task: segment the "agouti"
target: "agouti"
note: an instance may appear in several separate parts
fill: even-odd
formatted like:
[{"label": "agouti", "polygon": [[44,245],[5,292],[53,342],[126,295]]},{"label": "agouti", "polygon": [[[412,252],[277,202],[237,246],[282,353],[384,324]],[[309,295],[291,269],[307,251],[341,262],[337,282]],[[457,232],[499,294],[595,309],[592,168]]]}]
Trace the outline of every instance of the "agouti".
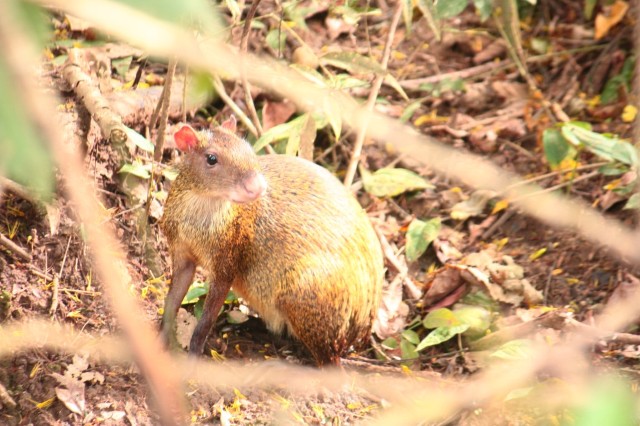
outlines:
[{"label": "agouti", "polygon": [[191,338],[189,352],[201,355],[207,338],[231,286],[258,313],[272,332],[279,333],[287,330],[304,344],[319,365],[339,364],[341,355],[352,345],[357,346],[368,338],[380,299],[383,276],[383,259],[378,239],[363,209],[345,187],[327,170],[313,163],[296,157],[281,155],[257,156],[247,142],[236,136],[236,119],[232,117],[212,131],[195,132],[190,126],[181,127],[174,135],[176,145],[185,154],[165,205],[161,226],[167,238],[173,265],[172,283],[166,299],[162,324],[162,335],[168,345],[174,342],[177,311],[192,281],[196,267],[200,265],[208,272],[211,284],[202,315]]}]

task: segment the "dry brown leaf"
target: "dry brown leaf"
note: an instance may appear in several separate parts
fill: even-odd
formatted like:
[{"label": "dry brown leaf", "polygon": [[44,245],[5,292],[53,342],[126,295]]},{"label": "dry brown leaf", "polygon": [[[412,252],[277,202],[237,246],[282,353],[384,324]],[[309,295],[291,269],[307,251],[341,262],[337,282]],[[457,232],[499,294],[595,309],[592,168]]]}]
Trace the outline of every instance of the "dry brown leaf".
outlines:
[{"label": "dry brown leaf", "polygon": [[606,36],[612,28],[620,22],[624,17],[629,7],[628,3],[620,0],[618,0],[612,5],[603,7],[603,11],[596,16],[595,21],[595,40],[598,40]]},{"label": "dry brown leaf", "polygon": [[280,102],[275,102],[266,100],[264,104],[262,113],[263,131],[266,131],[278,125],[285,123],[296,111],[296,106],[291,102],[287,100]]},{"label": "dry brown leaf", "polygon": [[403,274],[398,274],[392,282],[383,290],[383,294],[377,317],[374,323],[373,330],[377,336],[383,339],[396,335],[402,331],[406,324],[406,319],[410,309],[402,299],[403,291]]},{"label": "dry brown leaf", "polygon": [[[432,275],[432,279],[427,285],[428,288],[423,297],[423,304],[425,308],[434,308],[436,304],[441,305],[438,302],[442,301],[448,295],[455,292],[461,288],[467,288],[461,278],[461,272],[457,267],[445,267],[437,271]],[[448,306],[455,303],[455,299],[451,304],[442,306]]]},{"label": "dry brown leaf", "polygon": [[484,153],[491,153],[496,151],[497,147],[497,141],[498,135],[493,129],[489,128],[479,128],[471,131],[469,136],[469,140],[473,146],[479,150]]},{"label": "dry brown leaf", "polygon": [[197,319],[190,313],[183,308],[180,308],[177,315],[176,322],[176,337],[179,344],[185,349],[189,349],[190,340],[197,323]]}]

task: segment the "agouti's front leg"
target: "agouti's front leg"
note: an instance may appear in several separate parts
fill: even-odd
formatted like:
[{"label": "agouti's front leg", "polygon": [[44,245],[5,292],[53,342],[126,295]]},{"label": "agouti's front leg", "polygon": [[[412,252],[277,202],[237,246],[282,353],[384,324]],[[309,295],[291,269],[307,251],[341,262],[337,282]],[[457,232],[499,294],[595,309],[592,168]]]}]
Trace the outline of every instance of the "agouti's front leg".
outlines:
[{"label": "agouti's front leg", "polygon": [[214,282],[210,283],[209,291],[205,301],[203,312],[202,316],[195,329],[191,338],[189,352],[194,355],[202,355],[206,339],[213,326],[231,286],[231,280],[223,282]]},{"label": "agouti's front leg", "polygon": [[175,332],[176,334],[175,326],[177,313],[193,279],[195,273],[196,265],[194,261],[188,257],[174,253],[173,258],[173,271],[172,282],[165,301],[164,311],[162,321],[161,330],[162,338],[166,347],[177,346]]}]

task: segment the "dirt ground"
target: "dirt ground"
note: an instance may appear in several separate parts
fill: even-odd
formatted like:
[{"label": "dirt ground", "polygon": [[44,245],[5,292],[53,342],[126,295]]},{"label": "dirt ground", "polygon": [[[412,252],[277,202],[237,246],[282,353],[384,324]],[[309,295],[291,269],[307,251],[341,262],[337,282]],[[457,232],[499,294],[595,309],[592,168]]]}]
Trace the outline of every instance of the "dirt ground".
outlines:
[{"label": "dirt ground", "polygon": [[[395,248],[405,246],[405,229],[412,218],[442,217],[443,223],[462,237],[459,247],[466,255],[503,242],[500,250],[524,270],[525,276],[544,297],[544,306],[570,309],[582,321],[599,312],[626,275],[637,271],[604,249],[583,240],[568,231],[551,229],[511,207],[495,214],[489,207],[466,220],[454,220],[448,215],[459,194],[470,196],[472,190],[398,156],[371,143],[364,148],[364,162],[371,171],[392,163],[412,168],[433,183],[436,188],[383,201],[361,191],[358,198]],[[42,316],[101,336],[120,331],[103,297],[101,284],[94,275],[81,229],[60,182],[56,210],[49,211],[18,192],[7,189],[0,199],[0,232],[33,256],[29,262],[7,249],[0,250],[0,325]],[[408,120],[420,131],[458,149],[471,151],[529,179],[550,173],[542,148],[541,133],[552,124],[539,99],[531,98],[526,84],[515,68],[496,68],[467,77],[465,91],[445,90],[441,93],[404,86],[411,100],[405,101],[393,87],[383,86],[378,110],[398,118],[412,100],[425,97]],[[15,408],[0,406],[0,423],[13,425],[114,424],[147,425],[157,420],[139,371],[132,365],[85,364],[75,356],[34,349],[0,360],[0,382],[17,404]],[[300,397],[279,389],[270,391],[245,389],[219,392],[195,387],[187,390],[193,424],[355,424],[383,410],[383,404],[373,396],[352,390]],[[149,217],[150,235],[145,246],[136,231],[139,206],[132,206],[123,191],[116,150],[103,140],[94,122],[86,135],[86,164],[117,234],[128,252],[128,265],[136,286],[131,290],[143,305],[149,321],[158,323],[168,285],[169,259],[156,217]],[[632,126],[619,118],[622,101],[608,106],[586,106],[586,100],[598,92],[631,53],[631,31],[623,25],[598,44],[601,48],[548,57],[526,64],[543,98],[560,103],[576,119],[592,122],[594,130],[631,138]],[[500,39],[495,30],[469,10],[449,22],[457,30],[444,33],[443,41],[437,41],[422,19],[415,22],[410,38],[402,24],[397,31],[389,69],[400,82],[441,75],[508,58],[504,45],[491,54],[488,47]],[[230,324],[222,314],[216,326],[218,338],[207,343],[224,357],[249,363],[272,357],[296,364],[311,365],[311,360],[298,342],[269,334],[261,321],[253,317],[241,324]],[[301,34],[307,44],[319,52],[324,46],[367,53],[363,24],[335,35],[328,30],[326,10],[306,18],[310,30]],[[476,372],[456,345],[443,344],[426,349],[409,367],[460,379]],[[569,7],[557,18],[555,30],[535,28],[523,32],[524,40],[545,36],[558,52],[593,43],[571,34],[590,26]],[[67,122],[81,122],[83,107],[62,80],[61,67],[48,58],[40,71],[40,85],[60,96]],[[86,382],[84,415],[73,413],[57,395],[58,377],[74,365],[93,375]],[[602,206],[613,178],[599,174],[561,190],[594,205]],[[442,267],[432,248],[408,269],[417,288],[425,289],[433,269]],[[368,30],[374,57],[379,59],[390,19],[388,13],[368,18]],[[342,139],[321,162],[333,170],[344,171],[354,139]],[[209,114],[221,120],[231,112],[219,98],[190,120],[197,125],[205,122]],[[622,210],[623,200],[606,206],[607,215],[632,226],[637,222],[633,210]],[[398,360],[375,360],[375,351],[371,347],[351,357],[401,371]],[[427,308],[406,292],[403,297],[410,309],[406,323]],[[256,30],[250,41],[250,51],[273,54],[265,47],[264,34]],[[563,182],[563,174],[552,174],[537,183],[548,188]],[[316,155],[332,147],[327,133],[319,133]],[[72,30],[63,19],[57,25],[70,38],[82,39],[86,34]],[[167,66],[149,62],[143,72],[162,76]],[[168,141],[163,160],[168,163],[178,156]],[[146,122],[139,117],[125,124],[142,132]],[[597,162],[592,154],[581,153],[581,165]],[[446,424],[476,424],[464,415]],[[66,51],[60,42],[51,52],[54,58]],[[233,82],[226,83],[233,96],[242,97]],[[388,264],[387,283],[395,278],[397,271]],[[502,305],[505,318],[518,307]],[[55,302],[52,293],[54,276],[59,277]],[[264,2],[257,13],[267,12],[271,2]],[[294,50],[288,45],[283,53],[288,60]],[[226,305],[225,310],[238,309],[239,301]],[[148,264],[152,252],[160,264]],[[499,424],[522,424],[510,418]],[[240,35],[234,33],[231,42],[238,45]],[[593,352],[594,362],[605,355]],[[269,98],[264,94],[257,95],[258,102]],[[543,255],[531,256],[545,248]]]}]

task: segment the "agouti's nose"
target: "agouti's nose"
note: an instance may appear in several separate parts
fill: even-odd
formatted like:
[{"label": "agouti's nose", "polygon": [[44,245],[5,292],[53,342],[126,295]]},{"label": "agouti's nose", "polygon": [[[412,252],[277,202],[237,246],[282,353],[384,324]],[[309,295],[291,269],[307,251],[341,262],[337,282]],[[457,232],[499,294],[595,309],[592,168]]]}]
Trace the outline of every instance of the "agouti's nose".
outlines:
[{"label": "agouti's nose", "polygon": [[243,185],[249,202],[250,201],[257,199],[263,195],[266,191],[267,187],[267,183],[264,177],[261,173],[255,173],[249,177],[244,180]]}]

